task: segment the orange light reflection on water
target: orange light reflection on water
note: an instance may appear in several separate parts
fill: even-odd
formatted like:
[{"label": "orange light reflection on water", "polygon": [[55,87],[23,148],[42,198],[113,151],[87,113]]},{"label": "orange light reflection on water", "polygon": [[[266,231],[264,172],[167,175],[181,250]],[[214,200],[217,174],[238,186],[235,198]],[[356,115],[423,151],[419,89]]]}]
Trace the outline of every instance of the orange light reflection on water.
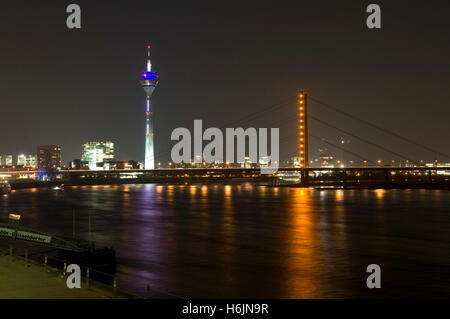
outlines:
[{"label": "orange light reflection on water", "polygon": [[228,185],[227,184],[224,188],[224,192],[225,194],[224,199],[223,222],[224,233],[225,233],[227,241],[231,243],[234,243],[234,231],[235,233],[234,224],[234,213],[235,213],[233,205],[233,191],[232,186]]},{"label": "orange light reflection on water", "polygon": [[319,297],[320,285],[320,278],[323,266],[320,260],[319,251],[319,243],[316,225],[315,215],[312,204],[312,194],[313,190],[297,188],[292,191],[293,197],[293,205],[289,210],[290,224],[286,231],[287,247],[286,272],[288,284],[286,286],[287,291],[286,298],[315,298]]},{"label": "orange light reflection on water", "polygon": [[374,190],[374,191],[377,199],[379,200],[383,199],[384,195],[386,191],[387,190],[381,189],[378,189]]}]

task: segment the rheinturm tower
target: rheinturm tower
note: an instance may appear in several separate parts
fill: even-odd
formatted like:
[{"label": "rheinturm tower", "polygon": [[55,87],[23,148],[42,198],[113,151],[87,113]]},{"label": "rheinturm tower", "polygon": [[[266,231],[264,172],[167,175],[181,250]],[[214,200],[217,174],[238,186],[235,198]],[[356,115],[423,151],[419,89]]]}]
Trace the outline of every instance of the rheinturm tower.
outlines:
[{"label": "rheinturm tower", "polygon": [[146,120],[145,143],[145,169],[154,169],[154,144],[153,121],[153,113],[150,107],[150,98],[152,94],[158,83],[159,76],[156,72],[152,72],[151,70],[150,51],[151,47],[149,44],[147,47],[147,70],[141,74],[140,82],[146,94]]}]

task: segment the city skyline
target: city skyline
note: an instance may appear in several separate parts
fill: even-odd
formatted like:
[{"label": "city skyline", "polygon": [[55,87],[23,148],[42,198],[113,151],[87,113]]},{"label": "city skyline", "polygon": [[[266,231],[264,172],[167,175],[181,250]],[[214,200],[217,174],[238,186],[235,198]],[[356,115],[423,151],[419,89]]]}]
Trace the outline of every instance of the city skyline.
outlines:
[{"label": "city skyline", "polygon": [[[47,31],[33,37],[26,31],[33,22],[32,13],[37,8],[32,5],[22,11],[21,25],[16,24],[9,15],[5,22],[14,25],[19,37],[3,28],[8,43],[1,54],[5,72],[10,77],[1,79],[2,111],[10,120],[2,126],[15,133],[11,138],[0,142],[0,154],[31,154],[37,144],[55,144],[63,146],[63,164],[79,157],[79,146],[86,140],[115,140],[118,159],[144,160],[141,106],[146,102],[134,76],[140,72],[144,55],[141,48],[151,42],[157,49],[153,58],[162,77],[160,86],[153,97],[156,112],[155,123],[155,157],[158,162],[170,161],[170,132],[177,127],[188,127],[194,119],[202,119],[212,126],[221,127],[275,104],[292,96],[292,104],[277,113],[276,122],[269,113],[242,127],[280,127],[280,139],[286,141],[280,146],[281,158],[287,161],[297,150],[296,140],[289,137],[297,124],[281,120],[295,116],[296,95],[299,88],[305,88],[310,95],[359,117],[370,121],[437,150],[449,149],[447,124],[448,76],[449,63],[446,58],[450,50],[447,41],[443,41],[450,24],[440,17],[442,12],[410,1],[405,9],[382,3],[384,29],[372,32],[364,28],[364,6],[347,3],[327,5],[330,9],[322,13],[320,4],[289,5],[275,10],[262,1],[255,12],[250,4],[241,4],[231,21],[226,20],[234,10],[231,4],[207,5],[194,21],[179,18],[199,7],[182,5],[174,9],[158,3],[152,12],[144,2],[132,7],[128,26],[115,26],[113,21],[123,17],[118,5],[108,5],[108,19],[101,13],[100,5],[81,2],[87,18],[81,30],[72,32],[59,22],[58,7],[40,5],[43,18],[38,27]],[[317,104],[310,103],[310,113],[372,140],[380,140],[389,148],[418,160],[432,161],[435,154],[391,138],[333,113]],[[337,143],[341,135],[352,141],[352,147],[367,157],[390,161],[393,157],[319,123],[311,123],[310,128],[315,135]],[[408,31],[401,25],[419,11],[423,22],[420,28]],[[24,95],[17,77],[25,73],[36,84]],[[310,140],[310,153],[326,146],[315,140]],[[174,14],[162,20],[154,11],[166,12],[172,10]],[[273,76],[270,90],[261,90]],[[337,10],[343,14],[342,19],[331,16]],[[295,12],[305,12],[309,13],[300,20]],[[15,10],[14,4],[8,4],[4,10]],[[143,11],[149,12],[149,17],[143,20]],[[37,76],[44,75],[44,81],[37,81]],[[23,117],[31,112],[37,113],[32,117]],[[389,66],[396,63],[396,73]],[[270,30],[262,35],[260,28]],[[31,56],[25,55],[30,51],[37,52]],[[344,155],[348,160],[355,159],[350,155]],[[449,160],[438,156],[440,162]],[[443,115],[434,117],[436,111]]]},{"label": "city skyline", "polygon": [[[80,299],[133,299],[132,307],[141,306],[153,317],[159,307],[165,317],[259,317],[288,318],[306,306],[317,312],[343,310],[340,300],[369,300],[403,299],[389,304],[405,310],[404,300],[439,299],[450,297],[450,192],[450,89],[450,21],[448,17],[449,0],[345,1],[318,0],[176,1],[172,2],[80,0],[75,3],[17,1],[5,3],[0,11],[0,30],[3,47],[0,51],[0,112],[3,137],[0,141],[0,299]],[[35,313],[55,312],[49,302],[31,302]],[[108,307],[117,313],[114,301]]]}]

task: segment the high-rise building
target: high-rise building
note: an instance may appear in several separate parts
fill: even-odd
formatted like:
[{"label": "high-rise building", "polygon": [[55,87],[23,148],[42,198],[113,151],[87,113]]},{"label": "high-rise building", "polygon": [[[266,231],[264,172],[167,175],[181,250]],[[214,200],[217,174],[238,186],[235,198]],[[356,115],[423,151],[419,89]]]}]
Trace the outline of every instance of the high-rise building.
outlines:
[{"label": "high-rise building", "polygon": [[269,157],[267,156],[262,156],[264,157],[260,157],[259,162],[259,166],[262,167],[268,167],[269,163]]},{"label": "high-rise building", "polygon": [[13,164],[13,156],[11,155],[7,155],[5,159],[5,165],[8,166],[12,166]]},{"label": "high-rise building", "polygon": [[18,166],[29,167],[33,167],[37,165],[37,157],[33,155],[29,155],[21,154],[17,156],[17,164]]},{"label": "high-rise building", "polygon": [[149,44],[147,47],[147,70],[141,74],[140,82],[146,94],[146,120],[145,143],[145,163],[144,165],[145,169],[154,169],[154,144],[153,121],[153,114],[150,108],[150,98],[152,94],[158,83],[158,79],[159,77],[158,73],[151,71],[150,51],[151,47]]},{"label": "high-rise building", "polygon": [[44,169],[44,170],[57,169],[61,167],[61,147],[54,145],[44,145],[38,147],[37,152],[37,161],[38,167]]},{"label": "high-rise building", "polygon": [[13,164],[12,165],[13,160],[13,156],[11,155],[0,155],[0,165],[3,166],[12,166]]},{"label": "high-rise building", "polygon": [[251,168],[252,166],[252,162],[250,158],[251,157],[246,156],[248,157],[244,157],[244,162],[241,163],[241,167],[244,168]]},{"label": "high-rise building", "polygon": [[21,154],[17,156],[17,165],[20,166],[25,166],[25,162],[26,156],[23,154]]},{"label": "high-rise building", "polygon": [[110,141],[96,141],[92,142],[87,142],[81,147],[83,148],[82,153],[81,162],[88,162],[89,168],[92,169],[96,169],[98,163],[102,163],[109,162],[114,159],[114,143]]}]

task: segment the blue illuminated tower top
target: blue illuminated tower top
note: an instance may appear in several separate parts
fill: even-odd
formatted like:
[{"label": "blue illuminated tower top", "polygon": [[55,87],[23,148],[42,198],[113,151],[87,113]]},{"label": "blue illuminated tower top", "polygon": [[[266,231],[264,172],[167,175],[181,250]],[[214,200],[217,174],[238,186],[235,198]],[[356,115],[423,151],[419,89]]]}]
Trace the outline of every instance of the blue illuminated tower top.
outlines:
[{"label": "blue illuminated tower top", "polygon": [[151,47],[149,44],[147,47],[148,51],[147,62],[147,70],[143,72],[142,71],[140,82],[148,98],[149,97],[151,96],[158,83],[158,79],[159,77],[158,73],[154,72],[151,71],[150,51]]}]

